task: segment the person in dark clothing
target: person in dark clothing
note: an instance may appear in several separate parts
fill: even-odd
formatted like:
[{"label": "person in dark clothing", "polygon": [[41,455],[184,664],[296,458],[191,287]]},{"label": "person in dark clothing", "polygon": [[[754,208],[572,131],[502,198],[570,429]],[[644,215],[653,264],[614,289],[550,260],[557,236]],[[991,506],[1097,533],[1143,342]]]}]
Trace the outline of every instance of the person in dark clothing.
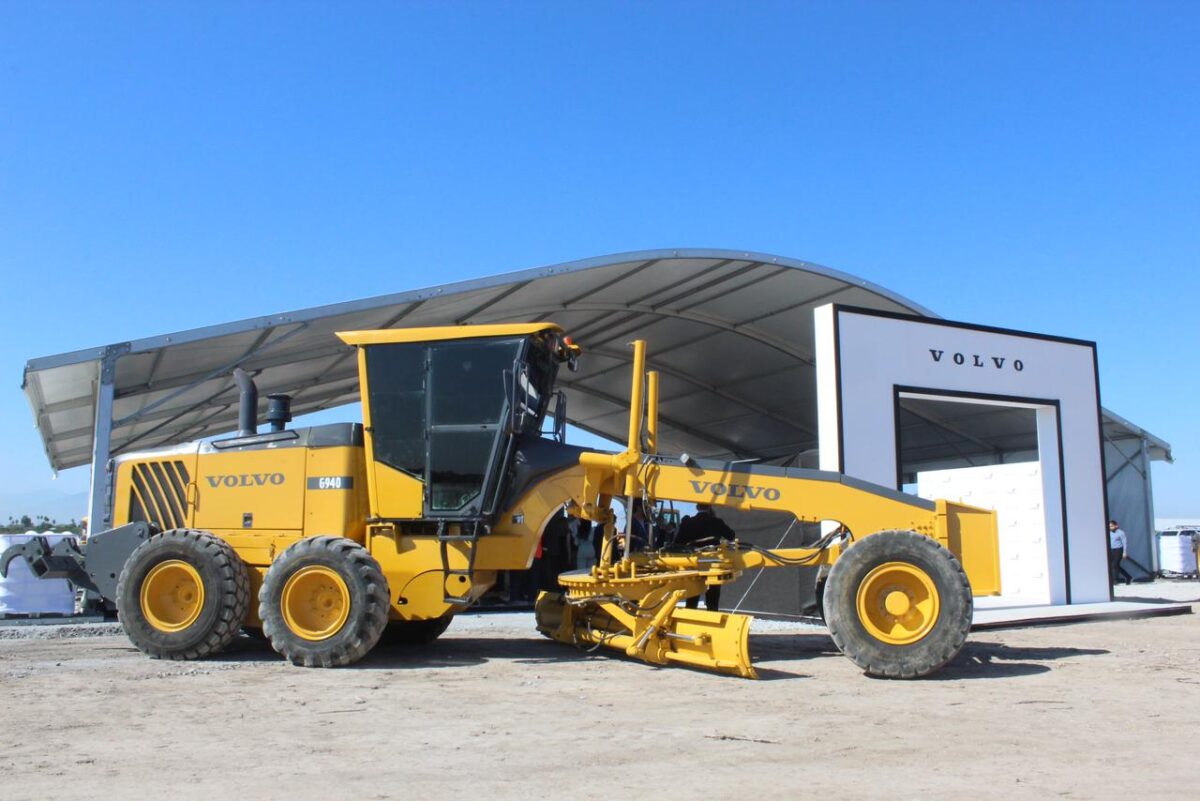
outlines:
[{"label": "person in dark clothing", "polygon": [[1116,520],[1110,520],[1108,524],[1109,552],[1110,584],[1115,585],[1118,580],[1123,580],[1127,586],[1131,583],[1132,577],[1121,565],[1122,559],[1128,557],[1128,545],[1126,535],[1120,528]]},{"label": "person in dark clothing", "polygon": [[561,515],[555,515],[548,523],[542,537],[539,559],[536,564],[541,568],[537,578],[537,586],[539,590],[555,592],[560,591],[557,579],[558,575],[573,568],[569,558],[569,537],[570,519]]},{"label": "person in dark clothing", "polygon": [[727,540],[731,541],[737,537],[732,530],[724,521],[717,517],[710,504],[696,504],[696,515],[685,517],[681,522],[675,538],[675,546],[680,547],[690,547],[702,540],[712,539],[715,545],[715,540]]},{"label": "person in dark clothing", "polygon": [[[722,540],[733,540],[737,537],[730,527],[717,517],[710,504],[696,504],[696,515],[686,517],[681,521],[675,540],[675,547],[689,548],[700,542],[711,540],[710,545]],[[721,586],[708,587],[705,593],[705,605],[708,610],[716,612],[719,608]],[[698,596],[687,599],[686,606],[691,609],[697,608],[699,600]]]},{"label": "person in dark clothing", "polygon": [[649,527],[646,513],[642,499],[634,498],[632,505],[632,518],[626,526],[627,532],[617,532],[614,543],[613,562],[618,561],[628,553],[646,550],[649,544]]},{"label": "person in dark clothing", "polygon": [[633,515],[632,522],[629,527],[631,539],[630,552],[647,549],[649,540],[647,517],[642,499],[637,497],[633,502]]},{"label": "person in dark clothing", "polygon": [[573,568],[577,570],[589,570],[598,563],[598,552],[593,534],[593,526],[591,522],[583,519],[574,519],[574,525],[571,535],[574,543],[575,561]]}]

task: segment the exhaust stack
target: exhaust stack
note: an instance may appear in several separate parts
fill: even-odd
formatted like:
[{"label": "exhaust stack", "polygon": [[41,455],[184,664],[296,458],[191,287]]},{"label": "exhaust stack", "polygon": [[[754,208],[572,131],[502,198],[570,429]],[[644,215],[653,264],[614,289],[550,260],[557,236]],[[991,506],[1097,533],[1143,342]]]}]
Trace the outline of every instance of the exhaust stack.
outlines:
[{"label": "exhaust stack", "polygon": [[256,436],[257,432],[257,409],[258,393],[255,383],[248,373],[238,367],[233,370],[233,376],[240,390],[239,421],[237,436],[242,437]]}]

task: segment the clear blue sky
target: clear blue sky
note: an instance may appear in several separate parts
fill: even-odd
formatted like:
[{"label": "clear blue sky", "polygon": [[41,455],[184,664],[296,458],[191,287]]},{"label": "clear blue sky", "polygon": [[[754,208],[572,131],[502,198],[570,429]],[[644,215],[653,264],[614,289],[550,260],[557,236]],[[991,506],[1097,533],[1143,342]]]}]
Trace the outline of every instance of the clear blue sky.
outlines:
[{"label": "clear blue sky", "polygon": [[0,323],[0,483],[8,490],[85,487],[86,468],[51,478],[19,384],[25,359],[146,335],[617,251],[664,247],[722,247],[765,251],[818,262],[880,283],[950,318],[1097,340],[1105,405],[1172,442],[1179,461],[1154,469],[1159,516],[1200,515],[1198,319],[1200,235],[1200,5],[1189,2],[718,3],[38,4],[3,0],[0,4],[0,267],[6,308]]}]

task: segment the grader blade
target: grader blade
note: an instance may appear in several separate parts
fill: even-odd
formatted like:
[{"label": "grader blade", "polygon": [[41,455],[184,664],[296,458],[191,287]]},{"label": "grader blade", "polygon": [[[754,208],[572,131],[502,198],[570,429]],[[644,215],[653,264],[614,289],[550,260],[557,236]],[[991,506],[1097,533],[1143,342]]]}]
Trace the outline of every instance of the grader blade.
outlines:
[{"label": "grader blade", "polygon": [[753,679],[759,678],[751,663],[748,647],[749,631],[752,617],[740,614],[677,607],[672,612],[661,640],[668,648],[662,652],[665,660]]},{"label": "grader blade", "polygon": [[560,593],[543,593],[535,604],[538,630],[552,639],[577,646],[602,646],[614,649],[652,664],[679,664],[746,678],[758,678],[749,658],[748,641],[751,616],[683,608],[675,605],[684,595],[671,594],[655,607],[631,613],[612,601],[570,600]]}]

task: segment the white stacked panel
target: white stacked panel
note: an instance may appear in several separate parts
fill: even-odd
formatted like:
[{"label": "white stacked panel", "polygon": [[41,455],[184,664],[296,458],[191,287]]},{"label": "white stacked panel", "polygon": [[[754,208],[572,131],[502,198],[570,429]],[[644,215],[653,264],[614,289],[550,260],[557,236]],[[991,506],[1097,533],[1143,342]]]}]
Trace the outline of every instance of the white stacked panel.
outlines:
[{"label": "white stacked panel", "polygon": [[941,498],[996,510],[998,518],[1000,562],[1002,595],[995,599],[977,599],[977,606],[1017,606],[1051,604],[1042,475],[1039,462],[1022,463],[922,472],[917,475],[918,495],[927,499]]},{"label": "white stacked panel", "polygon": [[[0,577],[0,614],[15,613],[23,614],[40,613],[72,614],[75,610],[75,593],[66,579],[52,579],[42,580],[33,575],[24,559],[15,559],[10,564],[7,578]],[[50,532],[40,535],[32,531],[25,534],[0,534],[0,554],[10,546],[27,543],[36,536],[45,536],[52,546],[65,539],[74,538],[71,534]]]},{"label": "white stacked panel", "polygon": [[1174,574],[1189,575],[1197,572],[1197,562],[1194,541],[1195,534],[1190,531],[1166,531],[1158,533],[1159,563],[1160,570],[1165,574]]}]

